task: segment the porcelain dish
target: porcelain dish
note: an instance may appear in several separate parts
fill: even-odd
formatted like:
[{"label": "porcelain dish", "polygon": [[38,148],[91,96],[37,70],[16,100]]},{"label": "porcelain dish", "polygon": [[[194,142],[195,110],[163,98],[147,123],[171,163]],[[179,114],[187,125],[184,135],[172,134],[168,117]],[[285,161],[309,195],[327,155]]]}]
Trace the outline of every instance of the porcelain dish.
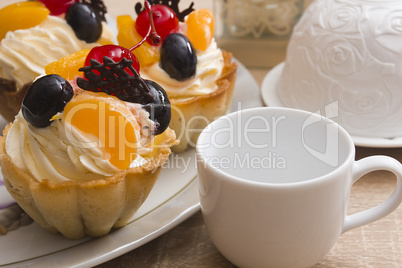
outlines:
[{"label": "porcelain dish", "polygon": [[[284,68],[284,61],[273,68],[264,78],[261,87],[261,94],[264,104],[268,106],[277,107],[286,107],[283,103],[279,97],[277,92],[279,80],[281,75]],[[395,148],[402,147],[402,137],[397,137],[392,139],[367,137],[355,136],[351,135],[354,142],[356,146],[378,148]]]}]

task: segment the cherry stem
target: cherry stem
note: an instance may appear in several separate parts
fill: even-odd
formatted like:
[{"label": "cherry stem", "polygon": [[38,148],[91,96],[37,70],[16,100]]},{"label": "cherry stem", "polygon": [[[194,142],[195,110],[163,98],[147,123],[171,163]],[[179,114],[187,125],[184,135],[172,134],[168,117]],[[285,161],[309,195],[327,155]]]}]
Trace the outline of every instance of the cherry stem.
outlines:
[{"label": "cherry stem", "polygon": [[146,0],[145,0],[144,4],[145,8],[148,13],[150,24],[149,30],[148,31],[144,38],[141,41],[131,48],[130,49],[131,52],[140,46],[149,38],[152,42],[155,45],[160,43],[161,41],[161,37],[157,34],[154,23],[153,16],[153,11],[152,11],[150,3]]}]

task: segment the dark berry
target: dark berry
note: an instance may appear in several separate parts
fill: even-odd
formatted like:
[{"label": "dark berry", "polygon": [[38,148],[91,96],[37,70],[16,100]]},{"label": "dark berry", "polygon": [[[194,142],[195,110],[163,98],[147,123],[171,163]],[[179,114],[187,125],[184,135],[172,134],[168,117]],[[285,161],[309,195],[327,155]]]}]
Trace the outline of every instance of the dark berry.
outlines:
[{"label": "dark berry", "polygon": [[196,72],[197,58],[196,53],[191,43],[187,37],[182,34],[178,33],[172,33],[166,37],[162,44],[160,52],[160,60],[161,68],[167,72],[170,77],[179,81],[185,80],[194,76]]},{"label": "dark berry", "polygon": [[102,31],[102,25],[101,20],[97,14],[96,14],[91,6],[83,3],[74,3],[68,10],[65,17],[67,23],[71,26],[75,33],[78,39],[86,41],[88,43],[92,43],[97,41],[101,37]]},{"label": "dark berry", "polygon": [[66,104],[74,96],[73,89],[67,80],[58,75],[53,74],[51,75],[47,75],[40,78],[33,82],[28,89],[22,104],[22,113],[27,122],[38,128],[49,126],[51,123],[50,119],[59,112],[63,111]]},{"label": "dark berry", "polygon": [[170,102],[166,93],[164,89],[160,85],[153,81],[148,80],[144,80],[151,92],[154,97],[154,101],[155,102],[143,105],[144,109],[145,109],[149,112],[151,120],[157,123],[155,135],[158,135],[164,132],[168,127],[170,122],[171,116],[171,109]]}]

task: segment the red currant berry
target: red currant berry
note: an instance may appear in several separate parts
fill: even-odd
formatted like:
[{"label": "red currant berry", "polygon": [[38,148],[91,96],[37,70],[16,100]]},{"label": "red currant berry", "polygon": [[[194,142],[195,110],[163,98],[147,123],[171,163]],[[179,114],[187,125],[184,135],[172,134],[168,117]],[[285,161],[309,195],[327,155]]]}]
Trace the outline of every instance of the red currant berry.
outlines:
[{"label": "red currant berry", "polygon": [[[112,59],[113,61],[118,62],[125,58],[133,61],[132,67],[139,73],[140,68],[139,63],[137,59],[133,53],[129,50],[123,47],[116,45],[105,45],[103,46],[99,46],[95,47],[91,50],[87,56],[85,63],[85,66],[90,66],[90,59],[94,59],[103,64],[103,57],[106,56]],[[126,70],[130,75],[134,75],[130,70]]]},{"label": "red currant berry", "polygon": [[71,5],[72,5],[80,0],[38,0],[41,2],[49,9],[51,15],[57,16],[67,12],[67,11]]},{"label": "red currant berry", "polygon": [[[155,25],[156,33],[160,36],[162,41],[171,33],[176,32],[179,27],[179,20],[176,14],[168,7],[164,5],[153,5],[151,8],[153,15],[153,20]],[[146,36],[149,30],[150,26],[149,16],[148,12],[145,10],[140,13],[136,21],[135,27],[138,33],[142,36]],[[151,40],[147,40],[150,44],[154,45]]]}]

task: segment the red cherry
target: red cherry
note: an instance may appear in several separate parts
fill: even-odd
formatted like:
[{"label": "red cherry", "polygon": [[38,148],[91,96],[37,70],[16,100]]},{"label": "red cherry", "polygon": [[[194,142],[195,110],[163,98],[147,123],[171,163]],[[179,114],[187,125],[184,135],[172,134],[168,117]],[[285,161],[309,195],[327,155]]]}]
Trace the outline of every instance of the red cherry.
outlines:
[{"label": "red cherry", "polygon": [[[139,74],[140,68],[139,63],[137,59],[133,53],[129,50],[123,47],[116,45],[106,45],[102,46],[93,47],[87,56],[85,63],[85,66],[90,66],[90,59],[94,59],[103,64],[103,57],[106,56],[112,59],[113,61],[118,62],[122,60],[124,58],[129,59],[133,61],[132,65],[136,70]],[[130,75],[134,75],[130,70],[126,70]]]},{"label": "red cherry", "polygon": [[68,8],[75,3],[79,2],[79,0],[38,0],[41,2],[49,9],[51,15],[57,16],[67,12]]},{"label": "red cherry", "polygon": [[[179,25],[179,20],[176,14],[168,7],[164,5],[153,5],[151,8],[153,15],[153,20],[155,25],[156,33],[161,37],[161,41],[171,33],[178,31]],[[145,37],[150,29],[149,15],[146,9],[144,11],[140,13],[136,21],[135,27],[137,31],[141,36]],[[154,45],[151,40],[147,40],[150,44]]]}]

